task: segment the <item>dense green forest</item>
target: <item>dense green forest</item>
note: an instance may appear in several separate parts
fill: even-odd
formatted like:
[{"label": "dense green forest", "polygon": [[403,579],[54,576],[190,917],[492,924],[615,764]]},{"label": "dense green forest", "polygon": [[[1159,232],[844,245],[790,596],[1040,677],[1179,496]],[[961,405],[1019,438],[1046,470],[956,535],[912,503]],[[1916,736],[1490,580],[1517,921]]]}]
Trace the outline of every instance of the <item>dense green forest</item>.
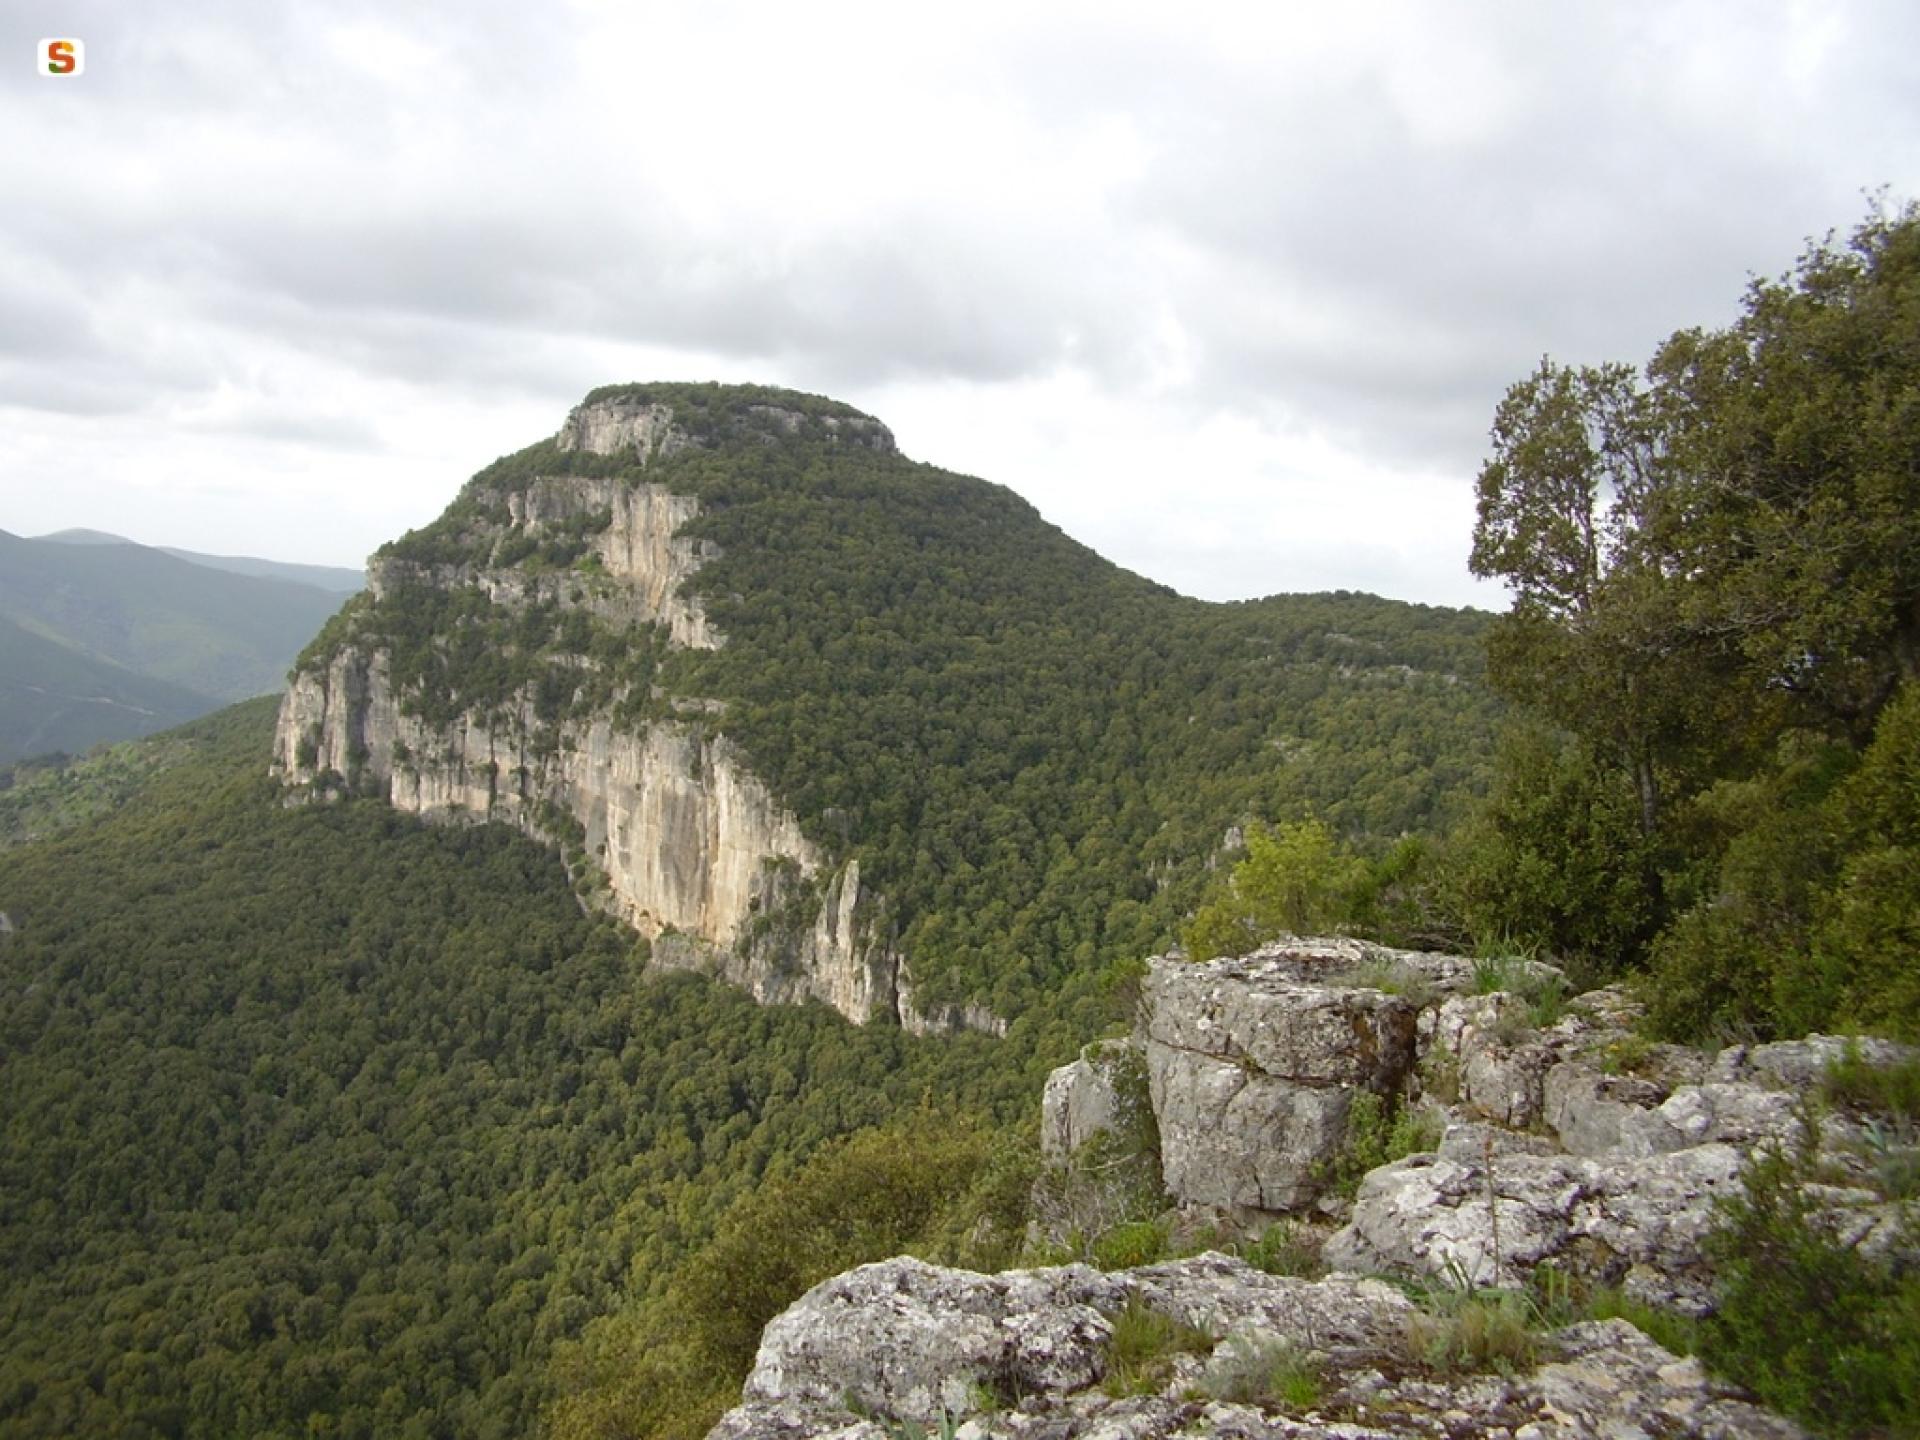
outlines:
[{"label": "dense green forest", "polygon": [[429,828],[369,802],[287,809],[263,772],[273,704],[252,702],[148,744],[168,750],[122,806],[0,853],[0,903],[18,929],[0,940],[0,1334],[0,1435],[526,1436],[552,1393],[555,1349],[625,1301],[660,1289],[739,1198],[791,1174],[827,1140],[910,1113],[931,1096],[1001,1126],[1026,1119],[1042,1078],[1092,1018],[1026,1025],[1019,1036],[918,1041],[894,1029],[855,1029],[821,1007],[762,1009],[732,990],[689,975],[640,981],[644,950],[629,932],[582,915],[554,856],[501,827]]},{"label": "dense green forest", "polygon": [[[767,418],[769,405],[818,419],[859,418],[836,402],[754,387],[650,385],[614,388],[591,397],[664,405],[699,445],[650,458],[593,456],[543,441],[482,471],[436,523],[387,547],[382,599],[366,598],[331,625],[300,662],[316,669],[348,642],[387,651],[405,704],[437,726],[464,712],[500,716],[531,694],[543,725],[606,709],[635,727],[669,713],[676,696],[724,701],[715,719],[829,855],[859,857],[863,882],[886,906],[868,920],[899,943],[923,1000],[976,999],[1013,1018],[1060,985],[1166,946],[1232,828],[1254,818],[1316,815],[1369,854],[1458,818],[1485,780],[1498,708],[1481,683],[1486,616],[1338,592],[1219,606],[1182,598],[1079,546],[1007,489],[854,443],[830,428],[790,428]],[[513,501],[541,476],[610,475],[698,497],[703,511],[681,534],[719,547],[691,581],[728,642],[718,651],[668,651],[657,626],[611,627],[555,595],[509,608],[471,581],[477,570],[512,567],[532,579],[562,575],[577,601],[608,585],[588,542],[612,517],[604,510],[534,535],[510,523]]]}]

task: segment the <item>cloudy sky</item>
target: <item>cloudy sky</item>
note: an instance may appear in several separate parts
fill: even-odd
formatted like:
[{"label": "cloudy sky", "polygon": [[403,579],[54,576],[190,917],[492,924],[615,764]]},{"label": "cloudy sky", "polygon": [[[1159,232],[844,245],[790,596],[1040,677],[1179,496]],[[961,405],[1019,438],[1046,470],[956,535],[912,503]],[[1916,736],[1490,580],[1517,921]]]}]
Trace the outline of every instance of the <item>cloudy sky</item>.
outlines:
[{"label": "cloudy sky", "polygon": [[[0,528],[29,535],[79,525],[200,549],[344,564],[434,515],[483,463],[549,433],[587,388],[625,379],[758,380],[832,395],[884,418],[909,455],[1011,485],[1072,534],[1133,569],[1211,599],[1346,586],[1432,603],[1503,603],[1465,571],[1475,475],[1495,401],[1540,358],[1641,361],[1674,328],[1730,320],[1748,275],[1783,271],[1809,236],[1856,223],[1873,188],[1920,197],[1920,7],[1907,0],[1319,5],[695,3],[177,0],[165,5],[8,1],[0,30]],[[36,41],[69,34],[85,41],[86,73],[66,82],[36,74]]]}]

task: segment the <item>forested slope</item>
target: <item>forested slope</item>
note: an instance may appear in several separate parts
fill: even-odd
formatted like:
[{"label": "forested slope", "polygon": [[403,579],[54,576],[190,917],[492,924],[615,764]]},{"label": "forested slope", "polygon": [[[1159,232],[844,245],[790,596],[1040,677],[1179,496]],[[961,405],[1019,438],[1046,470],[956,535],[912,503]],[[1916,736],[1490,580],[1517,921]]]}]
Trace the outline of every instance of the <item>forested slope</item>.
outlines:
[{"label": "forested slope", "polygon": [[930,1094],[1004,1120],[1025,1114],[1045,1068],[1093,1018],[1028,1025],[1014,1040],[917,1041],[892,1029],[858,1030],[818,1007],[765,1009],[724,987],[681,975],[642,984],[633,935],[583,916],[553,855],[503,828],[429,828],[373,803],[287,809],[263,774],[272,702],[251,702],[158,741],[175,752],[122,809],[0,854],[0,905],[18,927],[0,951],[0,1435],[526,1436],[549,1392],[552,1347],[628,1296],[660,1286],[738,1195],[799,1163],[826,1139],[906,1113]]}]

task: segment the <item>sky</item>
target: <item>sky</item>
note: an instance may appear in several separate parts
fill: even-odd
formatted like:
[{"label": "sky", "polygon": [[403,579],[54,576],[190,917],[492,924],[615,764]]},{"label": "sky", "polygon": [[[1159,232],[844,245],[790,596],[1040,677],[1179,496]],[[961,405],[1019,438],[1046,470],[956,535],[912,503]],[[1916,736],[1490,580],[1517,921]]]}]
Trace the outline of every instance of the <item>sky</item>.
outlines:
[{"label": "sky", "polygon": [[[1431,604],[1504,605],[1502,590],[1467,573],[1475,477],[1500,395],[1539,363],[1643,362],[1674,329],[1728,324],[1751,275],[1780,275],[1811,238],[1858,223],[1877,192],[1920,198],[1920,7],[1907,0],[1663,3],[1100,4],[558,3],[175,0],[165,6],[8,0],[0,30],[0,529],[31,535],[78,525],[205,551],[344,565],[435,516],[481,465],[548,435],[594,385],[637,380],[759,381],[834,396],[884,419],[908,456],[1011,486],[1058,526],[1125,566],[1210,600],[1345,587]],[[80,76],[40,76],[38,41],[72,36],[86,46]]]}]

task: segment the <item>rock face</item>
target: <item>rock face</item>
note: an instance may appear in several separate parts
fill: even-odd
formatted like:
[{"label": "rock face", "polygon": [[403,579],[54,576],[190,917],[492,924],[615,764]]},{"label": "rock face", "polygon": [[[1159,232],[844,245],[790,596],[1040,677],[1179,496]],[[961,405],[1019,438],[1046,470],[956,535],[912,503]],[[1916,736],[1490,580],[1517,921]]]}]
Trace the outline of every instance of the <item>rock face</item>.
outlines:
[{"label": "rock face", "polygon": [[[720,1420],[709,1440],[789,1440],[828,1435],[880,1440],[909,1426],[950,1428],[964,1440],[1060,1440],[1081,1435],[1151,1440],[1174,1436],[1317,1437],[1368,1440],[1481,1436],[1531,1440],[1594,1440],[1657,1435],[1677,1440],[1801,1440],[1804,1431],[1751,1405],[1619,1320],[1575,1325],[1546,1338],[1546,1363],[1515,1377],[1430,1378],[1417,1360],[1416,1316],[1407,1298],[1382,1282],[1346,1277],[1309,1281],[1271,1276],[1216,1253],[1108,1275],[1080,1266],[985,1276],[899,1258],[847,1272],[811,1290],[768,1326],[740,1406]],[[1115,1329],[1143,1314],[1186,1327],[1188,1352],[1166,1357],[1158,1370],[1135,1369],[1111,1396],[1100,1385],[1116,1378]],[[1246,1356],[1283,1354],[1319,1376],[1317,1396],[1307,1403],[1248,1388]]]},{"label": "rock face", "polygon": [[1143,989],[1140,1033],[1161,1140],[1161,1162],[1169,1192],[1184,1204],[1218,1209],[1244,1221],[1305,1208],[1325,1189],[1325,1170],[1345,1139],[1352,1096],[1361,1089],[1385,1096],[1400,1089],[1415,1061],[1419,1007],[1405,995],[1389,993],[1366,981],[1417,987],[1460,983],[1461,961],[1339,940],[1282,942],[1241,958],[1194,964],[1176,956],[1152,959]]},{"label": "rock face", "polygon": [[[711,971],[767,1001],[822,1000],[858,1023],[880,1010],[914,1030],[999,1026],[985,1011],[925,1014],[913,1003],[900,958],[869,925],[878,899],[863,892],[857,861],[834,869],[731,744],[700,721],[711,703],[678,702],[678,717],[623,725],[604,712],[544,722],[532,694],[430,724],[394,679],[391,655],[380,646],[349,642],[321,668],[296,673],[281,704],[272,770],[289,786],[312,788],[334,775],[423,817],[510,822],[540,838],[577,844],[577,867],[604,879],[603,904],[654,940],[658,964]],[[613,627],[658,625],[673,648],[716,649],[725,643],[687,582],[718,550],[680,532],[699,512],[699,501],[652,484],[589,475],[540,476],[506,494],[502,546],[527,546],[592,518],[589,573],[470,563],[437,565],[377,557],[369,571],[370,599],[377,605],[405,586],[478,594],[504,612],[581,609]],[[558,450],[629,456],[642,466],[701,444],[666,405],[618,395],[576,407],[555,439]],[[753,422],[779,435],[815,429],[834,442],[892,449],[886,427],[863,417],[813,415],[753,406]]]},{"label": "rock face", "polygon": [[1101,1135],[1138,1132],[1142,1118],[1137,1112],[1147,1099],[1136,1081],[1141,1069],[1139,1048],[1126,1040],[1109,1040],[1087,1046],[1077,1060],[1050,1073],[1042,1095],[1041,1146],[1044,1161],[1060,1165]]}]

